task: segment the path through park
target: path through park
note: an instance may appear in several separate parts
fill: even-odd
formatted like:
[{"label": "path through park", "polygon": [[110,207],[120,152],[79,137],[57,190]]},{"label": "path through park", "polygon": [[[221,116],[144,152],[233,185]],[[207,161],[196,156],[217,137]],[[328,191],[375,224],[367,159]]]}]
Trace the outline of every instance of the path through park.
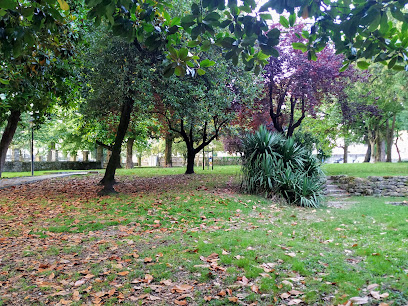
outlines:
[{"label": "path through park", "polygon": [[19,185],[32,183],[35,182],[42,181],[48,179],[58,178],[76,175],[84,175],[88,173],[89,172],[67,172],[65,173],[55,173],[46,175],[38,176],[28,176],[22,177],[8,178],[4,178],[0,180],[0,189],[6,188]]}]

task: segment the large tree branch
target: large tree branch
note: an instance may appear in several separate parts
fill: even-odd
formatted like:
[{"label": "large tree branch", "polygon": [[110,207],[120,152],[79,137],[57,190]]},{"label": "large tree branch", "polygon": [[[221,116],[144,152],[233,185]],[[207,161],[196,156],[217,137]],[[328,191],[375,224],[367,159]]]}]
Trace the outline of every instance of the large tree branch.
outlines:
[{"label": "large tree branch", "polygon": [[114,150],[113,149],[113,146],[112,145],[108,145],[98,140],[96,140],[96,144],[110,151]]},{"label": "large tree branch", "polygon": [[213,119],[214,120],[214,124],[215,130],[213,135],[212,135],[209,139],[207,134],[206,136],[206,140],[204,141],[196,148],[194,150],[196,154],[201,151],[204,147],[210,144],[213,140],[217,138],[221,129],[228,121],[228,119],[226,119],[219,123],[218,128],[216,122],[217,120],[215,116]]}]

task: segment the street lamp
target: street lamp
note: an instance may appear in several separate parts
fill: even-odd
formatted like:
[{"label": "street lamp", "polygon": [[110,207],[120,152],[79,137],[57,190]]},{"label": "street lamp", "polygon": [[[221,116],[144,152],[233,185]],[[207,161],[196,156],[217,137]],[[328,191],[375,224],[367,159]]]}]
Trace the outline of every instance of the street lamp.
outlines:
[{"label": "street lamp", "polygon": [[28,121],[30,122],[31,134],[31,143],[30,147],[31,159],[31,176],[34,176],[34,127],[33,118],[32,118]]}]

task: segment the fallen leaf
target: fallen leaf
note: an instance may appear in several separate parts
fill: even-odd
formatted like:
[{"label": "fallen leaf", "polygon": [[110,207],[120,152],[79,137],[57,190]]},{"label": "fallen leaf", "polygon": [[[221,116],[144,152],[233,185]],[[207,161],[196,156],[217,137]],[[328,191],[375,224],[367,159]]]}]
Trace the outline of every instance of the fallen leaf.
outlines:
[{"label": "fallen leaf", "polygon": [[168,286],[172,285],[172,281],[170,280],[169,280],[163,279],[165,280],[161,280],[160,283],[161,284],[167,286]]},{"label": "fallen leaf", "polygon": [[212,297],[210,296],[204,296],[204,300],[207,301],[211,301],[212,299]]},{"label": "fallen leaf", "polygon": [[377,288],[379,285],[377,284],[371,284],[367,286],[367,290],[370,291],[373,289]]},{"label": "fallen leaf", "polygon": [[297,305],[303,302],[301,299],[293,299],[289,301],[287,305]]},{"label": "fallen leaf", "polygon": [[178,285],[174,286],[171,290],[172,293],[176,292],[179,293],[184,293],[185,291],[189,291],[193,289],[193,286],[187,285],[188,284],[184,284],[182,285]]},{"label": "fallen leaf", "polygon": [[291,290],[288,292],[292,295],[296,296],[305,293],[297,290]]},{"label": "fallen leaf", "polygon": [[86,279],[83,279],[79,280],[74,283],[74,287],[78,287],[82,285],[86,282]]},{"label": "fallen leaf", "polygon": [[230,253],[225,250],[223,250],[222,253],[224,255],[229,255]]},{"label": "fallen leaf", "polygon": [[73,302],[74,301],[79,301],[81,296],[78,290],[75,290],[72,295]]},{"label": "fallen leaf", "polygon": [[285,253],[285,255],[286,255],[293,258],[294,257],[296,257],[296,254],[293,252],[289,252],[291,253]]},{"label": "fallen leaf", "polygon": [[117,274],[121,276],[125,276],[129,274],[129,271],[124,271],[117,273]]},{"label": "fallen leaf", "polygon": [[286,292],[284,294],[283,292],[280,296],[281,299],[286,299],[290,297],[290,294]]},{"label": "fallen leaf", "polygon": [[368,297],[351,297],[349,301],[356,305],[367,304],[368,302]]},{"label": "fallen leaf", "polygon": [[154,279],[152,275],[148,274],[146,274],[144,280],[145,283],[150,284],[153,280]]},{"label": "fallen leaf", "polygon": [[260,293],[259,288],[258,286],[254,285],[252,285],[251,288],[252,291],[256,293]]},{"label": "fallen leaf", "polygon": [[221,291],[216,295],[223,297],[226,296],[226,291],[223,290]]},{"label": "fallen leaf", "polygon": [[238,277],[238,282],[242,284],[243,285],[248,285],[249,281],[245,276],[241,276],[243,277]]},{"label": "fallen leaf", "polygon": [[147,257],[144,259],[144,263],[148,263],[152,262],[152,258],[151,257]]},{"label": "fallen leaf", "polygon": [[174,300],[174,303],[177,305],[187,305],[188,304],[186,300]]},{"label": "fallen leaf", "polygon": [[228,297],[228,299],[230,302],[237,303],[238,301],[238,297]]}]

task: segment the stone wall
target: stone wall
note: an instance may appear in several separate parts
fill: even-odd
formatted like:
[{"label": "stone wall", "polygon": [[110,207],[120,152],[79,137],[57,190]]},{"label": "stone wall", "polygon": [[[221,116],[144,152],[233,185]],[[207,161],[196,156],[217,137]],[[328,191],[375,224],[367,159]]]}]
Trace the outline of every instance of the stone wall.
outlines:
[{"label": "stone wall", "polygon": [[[54,162],[34,162],[34,171],[57,170],[80,170],[101,169],[101,162],[84,162],[62,161],[58,161]],[[6,162],[3,171],[6,172],[27,172],[31,171],[31,162]]]},{"label": "stone wall", "polygon": [[332,176],[327,179],[331,179],[334,183],[339,184],[339,187],[345,190],[353,196],[367,195],[378,196],[386,196],[401,197],[408,196],[408,176],[383,176],[385,177],[371,176],[364,178],[351,177],[344,175],[337,176]]}]

